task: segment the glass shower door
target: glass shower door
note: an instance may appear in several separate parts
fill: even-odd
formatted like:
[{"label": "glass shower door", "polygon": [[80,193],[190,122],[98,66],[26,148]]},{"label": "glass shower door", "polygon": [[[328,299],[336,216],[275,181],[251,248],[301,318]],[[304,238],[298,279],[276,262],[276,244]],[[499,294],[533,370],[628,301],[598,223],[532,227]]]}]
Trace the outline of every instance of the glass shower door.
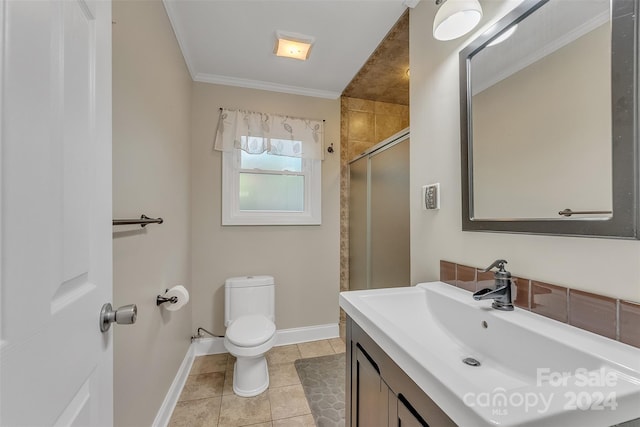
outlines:
[{"label": "glass shower door", "polygon": [[378,288],[404,286],[410,286],[410,252],[409,189],[409,139],[404,140],[383,151],[378,152],[370,157],[370,266],[371,275],[368,288]]},{"label": "glass shower door", "polygon": [[349,223],[349,290],[360,290],[368,288],[369,279],[368,256],[368,167],[369,159],[367,155],[350,164]]},{"label": "glass shower door", "polygon": [[404,286],[410,286],[410,253],[409,194],[409,136],[406,134],[398,138],[379,145],[370,153],[350,163],[349,248],[349,290]]}]

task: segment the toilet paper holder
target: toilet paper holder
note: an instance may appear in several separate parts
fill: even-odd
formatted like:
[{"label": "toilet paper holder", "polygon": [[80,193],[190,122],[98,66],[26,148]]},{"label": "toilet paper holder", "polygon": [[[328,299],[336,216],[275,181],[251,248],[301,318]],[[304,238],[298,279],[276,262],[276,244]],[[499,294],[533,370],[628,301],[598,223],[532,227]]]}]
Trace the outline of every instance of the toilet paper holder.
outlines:
[{"label": "toilet paper holder", "polygon": [[[159,306],[164,303],[169,302],[172,304],[174,304],[178,302],[178,298],[175,296],[168,298],[161,295],[157,295],[156,301],[156,305]],[[165,295],[167,291],[168,293],[168,289],[165,289]]]}]

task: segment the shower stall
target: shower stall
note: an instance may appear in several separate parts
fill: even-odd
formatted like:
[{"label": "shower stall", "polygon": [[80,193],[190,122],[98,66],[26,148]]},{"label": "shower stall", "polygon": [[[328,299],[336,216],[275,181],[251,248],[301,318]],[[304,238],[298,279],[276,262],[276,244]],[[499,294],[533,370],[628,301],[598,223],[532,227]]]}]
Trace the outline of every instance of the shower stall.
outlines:
[{"label": "shower stall", "polygon": [[409,211],[409,129],[405,129],[373,147],[354,159],[349,164],[350,187],[349,194],[349,289],[354,290],[406,286],[410,286],[410,234]]}]

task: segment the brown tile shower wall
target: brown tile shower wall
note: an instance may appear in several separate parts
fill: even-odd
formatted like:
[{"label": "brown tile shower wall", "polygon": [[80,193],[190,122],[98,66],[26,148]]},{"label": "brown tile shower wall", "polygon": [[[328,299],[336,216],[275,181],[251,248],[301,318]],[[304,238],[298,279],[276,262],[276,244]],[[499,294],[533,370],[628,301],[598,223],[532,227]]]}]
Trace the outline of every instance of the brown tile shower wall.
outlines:
[{"label": "brown tile shower wall", "polygon": [[[546,317],[640,348],[640,304],[635,302],[621,300],[529,279],[513,276],[516,289],[514,302],[516,306]],[[440,260],[440,281],[444,282],[471,292],[493,285],[493,276],[492,272],[484,273],[477,268]]]},{"label": "brown tile shower wall", "polygon": [[[349,161],[373,146],[409,126],[409,107],[405,105],[394,104],[355,98],[341,97],[341,158],[340,199],[340,291],[349,290],[349,244],[348,240],[349,232],[348,228],[349,220]],[[344,335],[345,316],[341,309],[340,322],[341,337]]]},{"label": "brown tile shower wall", "polygon": [[342,120],[346,122],[345,130],[346,134],[341,135],[342,142],[346,148],[347,162],[373,146],[409,126],[409,107],[405,105],[394,104],[355,98],[341,97],[341,112]]}]

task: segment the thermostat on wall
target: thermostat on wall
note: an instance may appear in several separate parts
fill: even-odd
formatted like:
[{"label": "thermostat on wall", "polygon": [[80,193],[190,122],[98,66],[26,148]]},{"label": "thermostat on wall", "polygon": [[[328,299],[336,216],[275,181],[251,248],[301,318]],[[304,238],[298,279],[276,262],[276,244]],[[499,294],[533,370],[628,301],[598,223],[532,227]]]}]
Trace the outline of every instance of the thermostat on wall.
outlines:
[{"label": "thermostat on wall", "polygon": [[424,185],[422,188],[422,199],[423,203],[422,206],[423,210],[435,210],[440,209],[440,199],[439,182],[434,184]]}]

